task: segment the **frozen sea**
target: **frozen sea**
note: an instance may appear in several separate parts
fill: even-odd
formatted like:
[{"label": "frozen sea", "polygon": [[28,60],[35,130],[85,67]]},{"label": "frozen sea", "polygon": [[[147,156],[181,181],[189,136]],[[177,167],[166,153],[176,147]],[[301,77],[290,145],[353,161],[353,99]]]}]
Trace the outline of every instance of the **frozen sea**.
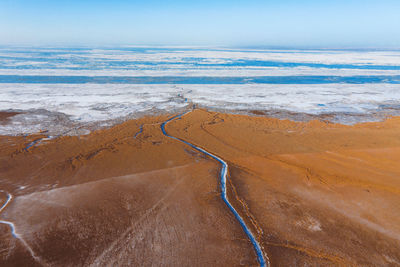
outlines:
[{"label": "frozen sea", "polygon": [[400,115],[400,51],[352,50],[290,50],[175,47],[105,47],[98,48],[28,47],[0,47],[0,111],[23,111],[6,123],[0,124],[0,134],[26,134],[46,130],[52,135],[63,134],[81,134],[96,127],[112,125],[117,122],[151,113],[171,112],[183,109],[191,103],[212,109],[233,112],[262,111],[269,115],[284,118],[311,118],[323,114],[330,114],[333,121],[348,123],[381,119],[389,115]]}]

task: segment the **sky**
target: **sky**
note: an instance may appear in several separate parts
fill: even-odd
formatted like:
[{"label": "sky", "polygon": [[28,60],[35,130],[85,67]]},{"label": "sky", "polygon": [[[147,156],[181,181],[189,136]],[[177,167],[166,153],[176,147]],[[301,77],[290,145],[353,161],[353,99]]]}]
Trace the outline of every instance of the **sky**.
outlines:
[{"label": "sky", "polygon": [[53,0],[0,0],[0,45],[16,44],[21,45],[144,45],[199,46],[284,47],[342,48],[400,48],[400,0],[394,0],[201,0],[195,1],[183,0]]}]

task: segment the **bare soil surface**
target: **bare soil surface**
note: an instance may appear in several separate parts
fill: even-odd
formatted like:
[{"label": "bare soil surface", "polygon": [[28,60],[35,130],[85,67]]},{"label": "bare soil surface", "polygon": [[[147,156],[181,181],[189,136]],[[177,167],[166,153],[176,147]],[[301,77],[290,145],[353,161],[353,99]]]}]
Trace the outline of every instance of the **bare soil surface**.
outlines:
[{"label": "bare soil surface", "polygon": [[17,112],[0,112],[0,124],[8,123],[6,122],[12,117],[18,114],[21,114]]},{"label": "bare soil surface", "polygon": [[241,212],[250,214],[255,228],[261,229],[259,237],[271,261],[271,266],[400,266],[400,163],[400,118],[392,118],[382,122],[366,123],[348,126],[319,121],[299,122],[267,118],[232,115],[196,110],[179,121],[173,122],[169,129],[172,134],[195,144],[225,159],[230,167],[230,178],[238,196],[248,207]]},{"label": "bare soil surface", "polygon": [[[87,136],[75,137],[63,137],[46,141],[25,151],[26,144],[42,136],[17,137],[1,136],[0,179],[1,188],[13,195],[13,199],[0,215],[0,219],[14,223],[17,233],[23,241],[12,236],[10,226],[0,223],[0,265],[5,266],[154,266],[224,266],[257,265],[256,256],[251,244],[234,217],[220,198],[218,173],[220,166],[192,149],[162,135],[159,122],[165,121],[166,117],[146,118],[130,121],[107,130],[97,131]],[[143,131],[135,137],[142,125]],[[1,198],[3,205],[5,198],[2,193]],[[36,258],[31,255],[30,248]]]},{"label": "bare soil surface", "polygon": [[[131,120],[108,129],[100,130],[84,136],[66,136],[48,140],[41,134],[26,136],[0,136],[0,189],[13,195],[13,199],[0,215],[0,220],[13,222],[18,239],[12,235],[11,227],[4,223],[0,224],[0,266],[7,266],[215,266],[254,266],[258,264],[253,248],[240,226],[221,199],[219,181],[220,164],[185,145],[164,136],[160,130],[160,123],[171,117],[166,115]],[[364,123],[351,126],[320,121],[296,122],[271,118],[224,114],[197,109],[178,120],[170,122],[166,128],[168,133],[199,146],[227,161],[229,166],[228,197],[257,238],[271,262],[271,266],[400,266],[400,118],[395,117],[382,122]],[[7,201],[7,193],[0,192],[0,206]],[[27,146],[36,140],[42,140],[27,150]]]}]

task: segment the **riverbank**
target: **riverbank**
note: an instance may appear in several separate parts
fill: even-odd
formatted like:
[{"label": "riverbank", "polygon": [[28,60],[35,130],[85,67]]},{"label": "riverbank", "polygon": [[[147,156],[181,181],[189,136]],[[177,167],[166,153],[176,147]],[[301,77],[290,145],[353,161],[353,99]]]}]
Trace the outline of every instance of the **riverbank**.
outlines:
[{"label": "riverbank", "polygon": [[[186,145],[168,138],[162,134],[159,126],[171,116],[163,115],[130,120],[108,129],[99,130],[83,136],[65,136],[45,141],[26,150],[26,146],[42,136],[1,136],[0,165],[1,189],[13,195],[14,199],[0,215],[0,219],[13,222],[17,231],[46,264],[112,264],[116,262],[142,265],[146,263],[179,265],[257,265],[257,258],[252,246],[238,223],[220,198],[219,164]],[[322,121],[297,122],[264,117],[227,114],[197,109],[168,124],[166,128],[169,134],[187,141],[216,155],[228,163],[229,169],[227,188],[228,197],[254,233],[273,266],[313,265],[336,266],[387,266],[399,264],[400,226],[400,167],[397,163],[400,159],[400,118],[394,117],[381,122],[343,125]],[[14,240],[6,226],[1,224],[0,233],[3,242],[0,259],[5,264],[35,263],[21,244],[12,249]]]}]

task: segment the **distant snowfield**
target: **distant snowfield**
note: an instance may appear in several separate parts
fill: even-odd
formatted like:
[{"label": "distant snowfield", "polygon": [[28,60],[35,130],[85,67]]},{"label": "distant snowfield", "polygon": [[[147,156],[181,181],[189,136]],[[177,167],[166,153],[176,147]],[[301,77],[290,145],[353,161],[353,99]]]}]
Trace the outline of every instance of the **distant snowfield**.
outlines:
[{"label": "distant snowfield", "polygon": [[370,51],[288,50],[250,50],[216,49],[145,48],[128,48],[115,49],[81,49],[77,50],[61,49],[18,48],[12,49],[0,48],[0,75],[40,75],[103,76],[282,76],[305,75],[333,75],[337,76],[372,75],[400,75],[400,51]]},{"label": "distant snowfield", "polygon": [[101,49],[85,49],[39,48],[21,47],[19,48],[0,48],[0,57],[6,59],[10,62],[19,62],[18,59],[24,59],[24,61],[41,62],[36,59],[45,58],[48,60],[54,59],[58,64],[68,66],[75,66],[79,65],[79,60],[84,59],[90,63],[101,61],[123,61],[128,62],[132,61],[137,62],[184,63],[201,60],[207,64],[220,64],[232,62],[236,60],[257,60],[302,63],[341,64],[372,65],[387,65],[398,66],[400,59],[400,51],[356,51],[334,50],[271,50],[208,48],[174,48],[128,47]]},{"label": "distant snowfield", "polygon": [[71,132],[71,129],[81,128],[85,125],[107,126],[126,119],[159,112],[173,112],[184,108],[192,103],[208,108],[232,112],[254,110],[291,112],[312,114],[336,113],[357,115],[360,121],[360,113],[365,121],[371,119],[373,114],[396,114],[400,108],[400,51],[285,50],[262,50],[240,49],[174,47],[157,47],[81,48],[54,48],[0,47],[0,111],[17,110],[25,113],[13,117],[7,124],[0,124],[0,134],[24,134],[47,130],[52,134],[81,134],[89,131]]},{"label": "distant snowfield", "polygon": [[[9,110],[36,111],[14,117],[9,124],[0,126],[0,134],[17,134],[37,131],[53,127],[53,122],[67,119],[71,121],[65,124],[64,130],[74,123],[89,123],[112,120],[129,116],[133,117],[137,114],[151,113],[155,110],[172,112],[185,107],[191,102],[205,107],[229,111],[244,110],[285,110],[302,113],[316,114],[327,113],[351,113],[362,114],[372,113],[389,109],[400,109],[400,84],[356,84],[276,85],[269,84],[215,85],[143,85],[109,84],[0,84],[0,110]],[[43,109],[50,112],[36,112]],[[67,115],[65,118],[58,113]]]},{"label": "distant snowfield", "polygon": [[352,76],[367,76],[384,75],[391,76],[400,75],[400,70],[359,69],[339,69],[323,68],[301,67],[258,67],[254,66],[250,67],[215,67],[211,68],[203,67],[198,67],[194,68],[181,66],[175,67],[159,65],[159,69],[140,69],[136,70],[126,69],[122,69],[118,70],[114,69],[92,70],[84,69],[85,70],[62,69],[0,69],[0,75],[24,75],[47,76],[51,75],[56,76],[108,76],[121,77],[125,76],[134,77],[151,76],[155,77],[170,76],[175,76],[198,77],[196,76],[222,77],[277,76],[341,76],[345,77]]}]

